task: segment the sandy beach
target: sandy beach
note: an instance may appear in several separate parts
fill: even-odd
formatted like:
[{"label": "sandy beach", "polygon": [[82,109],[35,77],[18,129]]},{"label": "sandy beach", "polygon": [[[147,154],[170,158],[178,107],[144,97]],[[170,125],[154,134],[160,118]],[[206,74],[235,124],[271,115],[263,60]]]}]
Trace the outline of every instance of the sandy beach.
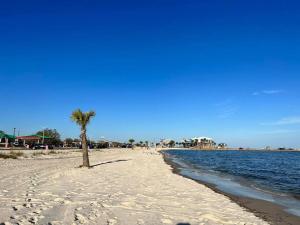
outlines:
[{"label": "sandy beach", "polygon": [[33,158],[13,160],[13,159],[0,160],[0,191],[0,223],[9,224],[50,224],[54,225],[61,224],[65,225],[78,224],[122,224],[126,225],[137,224],[192,224],[269,224],[232,201],[227,197],[212,190],[201,184],[173,173],[171,166],[165,163],[161,154],[150,150],[106,150],[92,152],[90,157],[93,168],[89,169],[77,167],[82,161],[81,152],[75,152],[46,156],[40,156]]}]

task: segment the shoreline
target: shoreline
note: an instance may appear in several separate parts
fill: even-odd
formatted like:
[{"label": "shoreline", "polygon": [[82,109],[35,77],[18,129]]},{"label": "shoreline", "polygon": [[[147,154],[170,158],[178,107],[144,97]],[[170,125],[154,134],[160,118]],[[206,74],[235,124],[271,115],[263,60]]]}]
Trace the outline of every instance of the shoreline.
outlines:
[{"label": "shoreline", "polygon": [[[236,203],[243,208],[244,208],[258,217],[271,224],[278,225],[296,225],[300,224],[300,217],[296,216],[285,211],[283,207],[273,203],[263,200],[246,197],[239,196],[227,193],[219,189],[215,185],[186,176],[180,173],[181,166],[169,159],[163,151],[160,151],[164,160],[166,164],[170,165],[173,173],[181,176],[195,181],[200,184],[204,185],[212,190],[217,193],[223,195],[227,197],[232,201]],[[170,148],[165,150],[171,150]]]},{"label": "shoreline", "polygon": [[300,152],[300,149],[288,149],[284,150],[274,149],[267,150],[263,149],[249,148],[241,149],[235,148],[217,149],[209,149],[191,148],[183,148],[177,147],[179,148],[162,148],[158,149],[158,151],[173,150],[183,150],[200,151],[225,151],[223,152],[230,151],[238,151],[242,152],[251,151],[271,152]]}]

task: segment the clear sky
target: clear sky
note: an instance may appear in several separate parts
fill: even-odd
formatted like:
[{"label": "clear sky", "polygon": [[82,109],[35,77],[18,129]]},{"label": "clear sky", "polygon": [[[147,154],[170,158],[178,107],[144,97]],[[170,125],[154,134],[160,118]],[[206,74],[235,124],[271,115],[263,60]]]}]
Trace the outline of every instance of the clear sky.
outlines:
[{"label": "clear sky", "polygon": [[2,97],[0,107],[0,129],[11,134],[14,127],[21,130],[22,135],[30,134],[45,127],[55,128],[65,137],[78,137],[79,129],[70,121],[70,114],[74,109],[95,110],[98,114],[89,127],[88,133],[91,138],[98,139],[103,136],[108,139],[127,140],[133,136],[136,140],[150,140],[164,138],[180,139],[197,136],[211,136],[218,142],[225,142],[235,146],[273,146],[300,147],[300,1],[255,1],[225,0],[195,1],[158,0],[144,1],[29,1],[2,1],[0,9],[0,87]]}]

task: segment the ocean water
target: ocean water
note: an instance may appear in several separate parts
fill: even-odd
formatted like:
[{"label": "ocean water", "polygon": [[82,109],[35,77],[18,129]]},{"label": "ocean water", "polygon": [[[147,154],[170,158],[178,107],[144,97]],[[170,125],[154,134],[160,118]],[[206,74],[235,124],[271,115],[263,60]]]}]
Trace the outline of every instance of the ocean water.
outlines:
[{"label": "ocean water", "polygon": [[230,194],[264,200],[283,206],[289,212],[300,217],[300,152],[286,152],[264,151],[204,151],[182,150],[169,150],[164,152],[167,158],[174,162],[180,169],[181,174],[188,177],[215,185],[219,189]]}]

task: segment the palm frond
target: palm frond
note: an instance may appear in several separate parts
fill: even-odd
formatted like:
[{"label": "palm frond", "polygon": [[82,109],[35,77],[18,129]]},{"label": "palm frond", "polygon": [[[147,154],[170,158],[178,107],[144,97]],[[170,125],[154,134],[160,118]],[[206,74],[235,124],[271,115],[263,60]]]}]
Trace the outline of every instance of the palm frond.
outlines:
[{"label": "palm frond", "polygon": [[93,111],[89,111],[91,112],[86,112],[84,118],[85,125],[86,125],[90,122],[91,118],[95,116],[97,114]]},{"label": "palm frond", "polygon": [[75,110],[71,115],[71,118],[72,120],[83,128],[85,128],[88,123],[90,122],[91,118],[95,116],[97,114],[93,111],[87,112],[85,113],[83,112],[79,109]]}]

